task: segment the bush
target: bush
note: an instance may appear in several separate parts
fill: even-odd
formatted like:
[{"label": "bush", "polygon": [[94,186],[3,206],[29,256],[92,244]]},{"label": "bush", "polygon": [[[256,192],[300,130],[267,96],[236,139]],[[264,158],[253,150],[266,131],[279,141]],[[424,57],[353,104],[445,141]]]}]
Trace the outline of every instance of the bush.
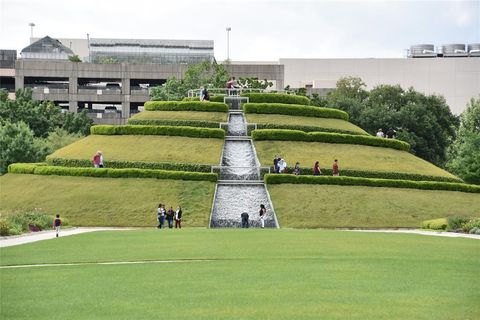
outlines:
[{"label": "bush", "polygon": [[181,126],[165,126],[143,125],[98,125],[91,127],[91,134],[102,135],[156,135],[177,136],[181,136],[197,138],[211,138],[224,139],[225,131],[219,128],[218,129],[208,128],[200,128]]},{"label": "bush", "polygon": [[369,146],[391,148],[399,150],[408,151],[411,146],[407,143],[399,140],[391,139],[387,139],[362,135],[355,135],[335,133],[311,132],[307,133],[302,131],[296,130],[270,129],[261,129],[252,131],[252,138],[255,140],[270,140],[293,141],[320,142],[327,143],[353,144],[358,145],[365,145]]},{"label": "bush", "polygon": [[[462,227],[464,232],[467,233],[480,234],[480,232],[477,233],[477,228],[479,232],[480,230],[480,218],[474,218],[468,221],[469,222],[464,223]],[[472,231],[473,229],[473,233]]]},{"label": "bush", "polygon": [[199,101],[148,101],[144,104],[145,110],[152,111],[192,111],[215,112],[228,112],[228,106],[224,103],[215,102]]},{"label": "bush", "polygon": [[205,121],[199,120],[172,120],[150,119],[130,119],[128,122],[129,125],[133,125],[166,126],[186,126],[193,127],[214,128],[220,128],[220,122]]},{"label": "bush", "polygon": [[[225,95],[217,95],[213,96],[210,96],[210,102],[216,102],[223,103]],[[200,98],[198,97],[186,97],[181,101],[200,101]]]},{"label": "bush", "polygon": [[255,93],[242,93],[241,96],[249,98],[249,102],[258,103],[277,103],[288,104],[309,105],[311,101],[305,96],[285,94],[281,93]]},{"label": "bush", "polygon": [[457,191],[473,193],[480,193],[480,186],[458,183],[426,181],[416,181],[388,179],[378,179],[355,177],[348,177],[342,176],[338,177],[330,176],[298,176],[286,174],[267,174],[264,181],[268,184],[280,184],[284,183],[297,184],[313,184],[336,185],[362,186],[379,187],[405,188],[429,190],[438,190]]},{"label": "bush", "polygon": [[[275,124],[267,123],[269,124],[257,124],[256,127],[258,129],[278,129],[297,130],[307,132],[326,132],[339,133],[357,135],[368,135],[368,133],[364,133],[356,131],[344,130],[345,129],[328,128],[312,126],[291,125]],[[248,134],[249,136],[254,129],[254,126],[250,124],[248,126]]]},{"label": "bush", "polygon": [[480,235],[480,227],[476,227],[472,228],[469,232],[469,234],[473,234]]},{"label": "bush", "polygon": [[445,218],[438,218],[440,219],[436,219],[424,221],[422,223],[422,229],[444,230],[445,230],[447,226],[447,219]]},{"label": "bush", "polygon": [[[393,179],[407,180],[422,181],[438,181],[445,182],[464,183],[461,179],[457,178],[453,178],[440,176],[435,176],[416,174],[410,173],[392,172],[372,171],[364,170],[366,171],[359,170],[345,169],[341,169],[341,176],[361,177],[368,178]],[[300,168],[300,175],[313,175],[313,162],[312,164],[312,168]],[[322,168],[322,175],[327,176],[332,176],[332,169]],[[288,167],[286,172],[293,172],[293,167]],[[275,168],[271,167],[271,172],[273,172]]]},{"label": "bush", "polygon": [[[37,228],[35,229],[44,230],[49,229],[53,226],[54,215],[48,215],[40,211],[35,210],[20,214],[12,215],[0,220],[0,235],[4,236],[21,234],[21,233],[30,231],[30,226]],[[68,225],[68,221],[62,217],[62,225]]]},{"label": "bush", "polygon": [[464,224],[468,223],[470,220],[471,219],[467,217],[457,216],[451,216],[447,218],[447,226],[446,230],[449,231],[458,231],[463,229]]},{"label": "bush", "polygon": [[36,167],[40,166],[44,166],[47,164],[45,163],[17,163],[9,165],[8,170],[9,173],[28,174],[33,174]]},{"label": "bush", "polygon": [[336,109],[315,107],[295,104],[266,103],[243,103],[243,109],[245,113],[270,114],[277,114],[297,116],[328,118],[342,119],[343,120],[348,121],[348,115],[346,112]]},{"label": "bush", "polygon": [[[211,165],[203,164],[180,163],[158,162],[123,161],[110,160],[104,162],[105,167],[110,168],[122,169],[125,168],[152,169],[179,171],[202,172],[211,172]],[[91,160],[85,159],[73,159],[61,158],[47,157],[47,164],[51,166],[76,167],[92,167],[92,164]]]},{"label": "bush", "polygon": [[10,224],[6,219],[2,218],[0,220],[0,236],[9,236]]}]

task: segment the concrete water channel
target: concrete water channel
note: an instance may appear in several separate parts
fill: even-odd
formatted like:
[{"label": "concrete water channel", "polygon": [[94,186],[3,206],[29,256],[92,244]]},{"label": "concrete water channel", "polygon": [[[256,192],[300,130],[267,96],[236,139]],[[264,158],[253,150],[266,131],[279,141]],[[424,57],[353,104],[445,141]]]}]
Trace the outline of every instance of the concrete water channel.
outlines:
[{"label": "concrete water channel", "polygon": [[246,211],[249,215],[250,227],[260,227],[260,203],[265,205],[267,212],[265,219],[265,227],[278,228],[278,223],[271,200],[263,180],[263,175],[268,172],[269,168],[262,168],[256,154],[251,138],[247,136],[247,124],[241,108],[240,99],[229,97],[230,107],[226,138],[220,164],[212,169],[219,174],[219,180],[216,187],[210,222],[210,228],[241,227],[241,213]]}]

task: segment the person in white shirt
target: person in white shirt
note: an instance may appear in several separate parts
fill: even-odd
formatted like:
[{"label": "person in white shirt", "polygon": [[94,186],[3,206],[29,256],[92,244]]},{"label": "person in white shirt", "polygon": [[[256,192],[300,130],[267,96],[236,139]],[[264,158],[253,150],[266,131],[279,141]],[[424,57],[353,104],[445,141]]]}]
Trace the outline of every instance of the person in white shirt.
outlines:
[{"label": "person in white shirt", "polygon": [[382,129],[380,128],[376,134],[377,137],[384,138],[385,136]]}]

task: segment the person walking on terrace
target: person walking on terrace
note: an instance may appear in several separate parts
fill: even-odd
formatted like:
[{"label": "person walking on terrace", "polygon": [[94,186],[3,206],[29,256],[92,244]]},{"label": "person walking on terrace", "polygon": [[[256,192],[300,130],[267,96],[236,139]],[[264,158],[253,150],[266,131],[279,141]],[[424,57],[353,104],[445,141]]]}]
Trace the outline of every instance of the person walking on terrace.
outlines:
[{"label": "person walking on terrace", "polygon": [[385,136],[382,129],[381,128],[377,131],[376,136],[380,138],[384,138]]},{"label": "person walking on terrace", "polygon": [[273,161],[274,165],[274,173],[279,173],[278,165],[279,159],[280,161],[280,157],[277,153],[277,156],[276,154]]},{"label": "person walking on terrace", "polygon": [[100,162],[101,160],[100,151],[97,151],[97,152],[94,156],[92,160],[92,162],[95,168],[100,168]]},{"label": "person walking on terrace", "polygon": [[333,176],[339,176],[339,172],[338,161],[339,160],[335,159],[332,167],[332,172]]},{"label": "person walking on terrace", "polygon": [[99,164],[99,168],[104,168],[104,162],[103,153],[100,151],[96,152],[100,155]]},{"label": "person walking on terrace", "polygon": [[177,226],[180,230],[181,228],[182,211],[180,204],[177,208],[177,210],[175,212],[175,228],[177,228]]},{"label": "person walking on terrace", "polygon": [[157,219],[159,223],[157,227],[159,229],[163,228],[164,221],[165,217],[165,210],[163,205],[161,204],[159,204],[157,211]]},{"label": "person walking on terrace", "polygon": [[322,173],[319,165],[319,161],[316,161],[313,168],[313,175],[316,176],[320,175]]},{"label": "person walking on terrace", "polygon": [[249,228],[249,216],[247,212],[243,212],[241,215],[241,224],[242,228]]},{"label": "person walking on terrace", "polygon": [[266,209],[264,204],[260,204],[259,217],[260,215],[261,228],[264,228],[265,226],[265,221]]},{"label": "person walking on terrace", "polygon": [[53,222],[53,228],[55,229],[56,233],[56,237],[59,237],[59,235],[61,227],[62,222],[61,221],[60,216],[61,215],[57,214]]},{"label": "person walking on terrace", "polygon": [[169,207],[171,208],[168,210],[166,214],[166,218],[168,222],[168,226],[169,228],[173,228],[173,221],[175,213],[173,209],[173,207]]},{"label": "person walking on terrace", "polygon": [[296,162],[294,169],[294,174],[298,176],[299,174],[300,176],[300,163],[298,162]]}]

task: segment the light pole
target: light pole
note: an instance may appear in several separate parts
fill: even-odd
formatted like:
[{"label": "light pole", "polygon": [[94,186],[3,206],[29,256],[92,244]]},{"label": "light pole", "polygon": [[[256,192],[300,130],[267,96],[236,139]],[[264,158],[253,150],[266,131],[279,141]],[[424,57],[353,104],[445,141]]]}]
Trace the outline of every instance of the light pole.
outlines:
[{"label": "light pole", "polygon": [[33,38],[33,27],[36,25],[32,22],[30,23],[29,24],[29,25],[31,29],[31,38]]},{"label": "light pole", "polygon": [[227,59],[228,63],[230,61],[229,54],[229,34],[231,30],[231,27],[227,27],[226,29],[227,33]]}]

